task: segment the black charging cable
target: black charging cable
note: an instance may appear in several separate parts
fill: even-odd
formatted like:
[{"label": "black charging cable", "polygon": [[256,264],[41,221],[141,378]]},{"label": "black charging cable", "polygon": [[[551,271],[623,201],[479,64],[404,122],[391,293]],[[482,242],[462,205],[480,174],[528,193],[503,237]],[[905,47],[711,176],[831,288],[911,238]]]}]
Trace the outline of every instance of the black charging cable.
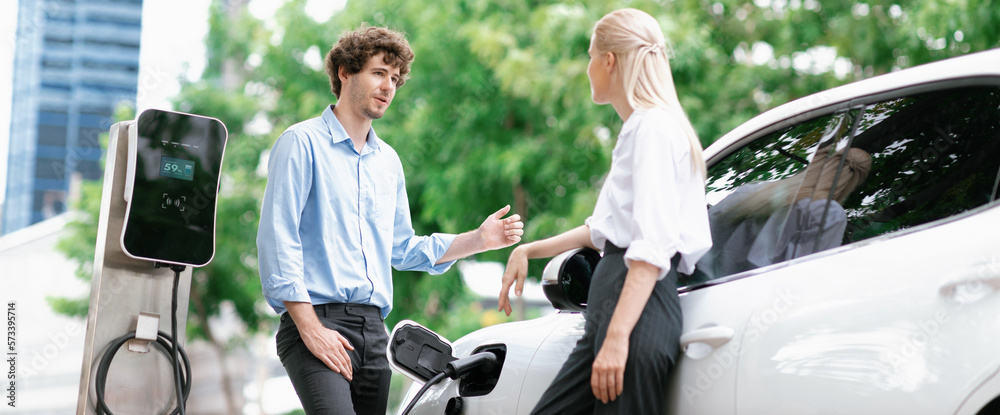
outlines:
[{"label": "black charging cable", "polygon": [[470,372],[475,369],[479,369],[483,372],[491,372],[494,368],[498,361],[497,357],[492,351],[484,351],[464,358],[458,359],[448,363],[443,371],[437,374],[433,377],[420,389],[401,414],[406,415],[410,412],[426,391],[433,385],[447,377],[451,379],[456,379]]},{"label": "black charging cable", "polygon": [[[186,400],[189,395],[191,386],[191,379],[190,362],[183,348],[179,345],[177,333],[177,303],[180,274],[185,270],[185,266],[164,264],[156,262],[154,268],[169,267],[174,273],[171,307],[171,335],[158,331],[157,339],[154,343],[170,355],[176,394],[178,404],[170,415],[185,415]],[[96,409],[96,415],[113,415],[106,403],[104,397],[108,372],[112,361],[120,348],[128,341],[135,338],[136,332],[132,331],[113,341],[109,346],[98,366],[96,377],[95,390],[97,402]]]},{"label": "black charging cable", "polygon": [[[104,398],[107,379],[110,366],[114,357],[122,346],[127,342],[135,338],[136,331],[132,331],[117,339],[110,343],[98,366],[95,382],[96,402],[96,415],[113,415]],[[190,394],[191,379],[190,362],[183,348],[179,348],[179,352],[182,359],[183,367],[185,375],[185,380],[182,384],[182,393],[185,398]],[[153,344],[160,348],[165,354],[169,354],[175,343],[171,336],[159,330],[157,339]],[[178,406],[170,415],[179,415],[181,410]]]},{"label": "black charging cable", "polygon": [[[171,320],[172,334],[173,338],[171,355],[174,374],[176,395],[178,403],[177,405],[178,415],[186,415],[186,411],[185,406],[187,394],[182,392],[183,388],[181,370],[178,359],[178,352],[184,350],[178,346],[177,325],[177,304],[180,273],[184,271],[185,266],[181,265],[169,265],[174,272],[174,276],[171,305]],[[191,373],[188,369],[188,377]],[[187,385],[190,386],[190,378]]]}]

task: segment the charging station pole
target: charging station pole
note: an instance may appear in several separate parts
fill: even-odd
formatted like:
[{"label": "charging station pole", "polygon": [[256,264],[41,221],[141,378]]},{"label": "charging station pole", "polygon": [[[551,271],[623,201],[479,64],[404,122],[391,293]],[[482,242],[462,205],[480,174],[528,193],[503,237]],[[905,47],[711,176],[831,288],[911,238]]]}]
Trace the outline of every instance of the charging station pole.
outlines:
[{"label": "charging station pole", "polygon": [[[93,268],[92,285],[77,411],[77,415],[96,414],[95,375],[99,363],[113,341],[132,331],[156,331],[171,332],[171,296],[174,274],[170,268],[154,268],[153,263],[131,258],[124,253],[120,243],[126,210],[124,195],[128,157],[128,136],[127,121],[112,125],[107,152],[97,239]],[[104,399],[109,406],[122,413],[166,413],[176,405],[174,377],[170,356],[147,342],[138,340],[121,347],[115,356],[107,377]],[[180,345],[184,344],[184,330],[186,325],[192,269],[188,267],[180,273],[177,301],[178,338],[173,340]]]}]

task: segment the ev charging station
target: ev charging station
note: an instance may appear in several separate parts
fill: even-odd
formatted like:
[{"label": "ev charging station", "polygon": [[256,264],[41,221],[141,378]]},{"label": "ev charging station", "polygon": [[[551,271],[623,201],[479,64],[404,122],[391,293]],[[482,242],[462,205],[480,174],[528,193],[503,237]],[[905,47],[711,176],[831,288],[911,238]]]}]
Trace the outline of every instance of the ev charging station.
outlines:
[{"label": "ev charging station", "polygon": [[151,109],[139,114],[136,120],[116,123],[110,128],[94,262],[83,363],[76,414],[159,413],[184,414],[184,402],[191,386],[191,372],[183,348],[192,273],[191,268],[207,265],[214,257],[216,208],[223,156],[228,135],[225,125],[217,119],[196,115]]}]

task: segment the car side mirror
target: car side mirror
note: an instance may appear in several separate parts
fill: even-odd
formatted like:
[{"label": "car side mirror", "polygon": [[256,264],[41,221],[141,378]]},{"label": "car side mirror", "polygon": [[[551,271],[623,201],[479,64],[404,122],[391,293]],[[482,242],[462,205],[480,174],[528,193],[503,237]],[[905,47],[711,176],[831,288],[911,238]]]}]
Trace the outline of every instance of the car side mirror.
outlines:
[{"label": "car side mirror", "polygon": [[568,311],[582,311],[586,309],[588,293],[593,273],[601,257],[599,252],[590,248],[577,248],[562,253],[550,260],[543,271],[542,282],[543,291],[550,302],[556,309]]}]

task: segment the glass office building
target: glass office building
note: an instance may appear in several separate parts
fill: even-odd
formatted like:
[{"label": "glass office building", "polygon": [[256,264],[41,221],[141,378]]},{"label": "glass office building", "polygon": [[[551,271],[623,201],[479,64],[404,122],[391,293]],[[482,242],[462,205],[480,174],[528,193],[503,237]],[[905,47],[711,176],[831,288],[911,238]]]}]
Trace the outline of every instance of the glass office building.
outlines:
[{"label": "glass office building", "polygon": [[115,107],[125,101],[134,103],[137,96],[142,0],[20,0],[14,62],[10,143],[5,201],[0,224],[0,234],[9,233],[66,211],[71,182],[80,179],[94,180],[102,177],[100,135],[109,131]]}]

